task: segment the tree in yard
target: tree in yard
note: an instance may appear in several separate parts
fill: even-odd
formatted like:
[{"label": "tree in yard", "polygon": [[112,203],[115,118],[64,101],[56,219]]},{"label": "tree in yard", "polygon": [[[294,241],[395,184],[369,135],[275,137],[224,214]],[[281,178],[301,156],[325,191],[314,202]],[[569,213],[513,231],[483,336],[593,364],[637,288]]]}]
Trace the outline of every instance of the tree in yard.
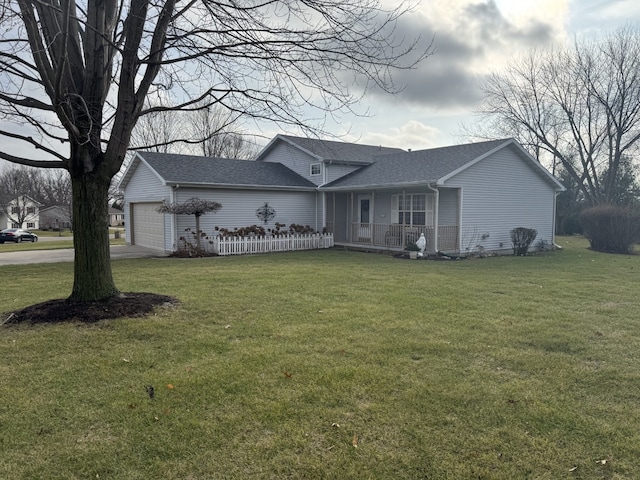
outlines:
[{"label": "tree in yard", "polygon": [[[0,175],[0,214],[6,215],[10,222],[21,226],[27,215],[25,199],[29,180],[27,168],[14,168],[3,171]],[[4,224],[0,229],[7,228]]]},{"label": "tree in yard", "polygon": [[495,136],[514,136],[542,161],[547,161],[554,172],[560,167],[578,188],[582,199],[587,205],[616,204],[629,196],[621,191],[629,188],[629,159],[637,157],[640,144],[640,30],[625,27],[597,41],[576,41],[570,47],[543,52],[535,51],[519,61],[513,62],[505,72],[492,74],[484,82],[485,103],[478,112],[486,119],[484,128]]},{"label": "tree in yard", "polygon": [[390,92],[396,91],[390,74],[396,69],[411,68],[430,54],[431,44],[420,47],[420,38],[409,42],[394,31],[399,19],[411,10],[404,3],[385,11],[378,0],[283,0],[215,1],[208,0],[152,2],[148,0],[115,1],[3,0],[0,4],[0,27],[4,42],[0,57],[0,117],[22,128],[0,130],[0,136],[35,148],[31,158],[2,149],[0,158],[23,165],[45,168],[61,168],[69,171],[72,188],[75,261],[73,287],[69,300],[90,301],[119,296],[111,271],[108,232],[108,196],[110,183],[121,167],[130,144],[132,132],[139,119],[160,112],[197,110],[219,106],[244,118],[312,129],[307,108],[321,109],[325,115],[352,109],[371,84]]},{"label": "tree in yard", "polygon": [[237,113],[226,111],[217,106],[201,109],[189,117],[191,137],[196,139],[202,155],[210,157],[215,157],[241,159],[249,159],[256,156],[257,152],[256,146],[250,142],[239,132],[234,127],[240,118]]},{"label": "tree in yard", "polygon": [[130,150],[144,150],[165,153],[201,154],[205,156],[241,159],[248,159],[254,157],[257,153],[257,148],[239,129],[238,124],[243,116],[237,112],[231,112],[218,105],[181,111],[157,111],[141,117],[132,133]]},{"label": "tree in yard", "polygon": [[[19,167],[6,169],[0,173],[0,214],[4,214],[8,219],[11,224],[16,225],[20,228],[27,227],[26,223],[30,221],[34,222],[34,215],[36,212],[36,204],[42,204],[43,195],[41,194],[47,176],[40,175],[39,171],[25,167]],[[0,229],[6,228],[6,225],[1,225]]]},{"label": "tree in yard", "polygon": [[203,215],[207,213],[214,213],[220,210],[222,206],[219,202],[204,200],[194,197],[182,203],[169,203],[165,202],[157,209],[161,213],[169,213],[183,215],[195,215],[195,229],[196,247],[199,252],[202,251],[201,241],[200,218]]}]

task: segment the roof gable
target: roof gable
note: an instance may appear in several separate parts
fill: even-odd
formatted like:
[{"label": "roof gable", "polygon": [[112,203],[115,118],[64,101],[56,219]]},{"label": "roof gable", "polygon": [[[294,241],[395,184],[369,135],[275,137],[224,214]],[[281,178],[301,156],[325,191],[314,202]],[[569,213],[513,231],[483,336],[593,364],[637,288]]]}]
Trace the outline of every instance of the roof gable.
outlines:
[{"label": "roof gable", "polygon": [[407,186],[429,183],[436,184],[443,184],[449,179],[497,151],[511,145],[515,146],[520,157],[525,161],[531,163],[534,168],[559,190],[564,188],[549,172],[532,157],[513,139],[496,140],[407,152],[396,153],[377,157],[374,163],[364,167],[323,187],[327,189],[348,189],[353,188]]},{"label": "roof gable", "polygon": [[404,152],[404,150],[397,148],[367,145],[337,141],[326,140],[292,136],[288,135],[277,135],[259,154],[256,160],[261,161],[265,159],[277,143],[284,143],[293,147],[313,157],[318,161],[341,163],[362,164],[369,164],[374,161],[374,157],[391,153],[400,152]]},{"label": "roof gable", "polygon": [[[134,161],[138,164],[142,162],[155,173],[164,185],[174,185],[248,187],[314,188],[315,185],[281,164],[209,157],[151,152],[138,152]],[[136,167],[132,164],[121,181],[120,188],[124,188]]]},{"label": "roof gable", "polygon": [[27,205],[31,206],[31,205],[39,207],[43,206],[43,204],[34,199],[28,195],[24,194],[23,194],[11,200],[8,204],[8,206],[14,206],[18,204]]}]

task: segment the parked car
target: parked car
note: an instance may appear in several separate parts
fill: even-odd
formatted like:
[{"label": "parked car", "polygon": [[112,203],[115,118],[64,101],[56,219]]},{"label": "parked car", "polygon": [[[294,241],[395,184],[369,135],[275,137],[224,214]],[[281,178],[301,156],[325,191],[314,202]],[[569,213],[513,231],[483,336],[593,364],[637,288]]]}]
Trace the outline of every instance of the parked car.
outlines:
[{"label": "parked car", "polygon": [[38,242],[38,236],[34,233],[27,230],[15,228],[3,229],[5,230],[0,231],[0,244],[9,241],[17,243],[24,241]]}]

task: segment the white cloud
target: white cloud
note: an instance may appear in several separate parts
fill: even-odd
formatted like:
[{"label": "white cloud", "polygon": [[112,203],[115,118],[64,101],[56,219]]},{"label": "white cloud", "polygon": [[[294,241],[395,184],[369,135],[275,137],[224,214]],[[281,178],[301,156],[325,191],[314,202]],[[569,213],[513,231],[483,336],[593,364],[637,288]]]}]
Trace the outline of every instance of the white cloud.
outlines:
[{"label": "white cloud", "polygon": [[343,140],[370,145],[379,145],[389,147],[395,147],[416,150],[430,148],[436,146],[438,138],[441,134],[438,129],[428,126],[418,121],[411,120],[397,127],[390,127],[384,132],[367,132],[358,137],[351,135],[346,135]]}]

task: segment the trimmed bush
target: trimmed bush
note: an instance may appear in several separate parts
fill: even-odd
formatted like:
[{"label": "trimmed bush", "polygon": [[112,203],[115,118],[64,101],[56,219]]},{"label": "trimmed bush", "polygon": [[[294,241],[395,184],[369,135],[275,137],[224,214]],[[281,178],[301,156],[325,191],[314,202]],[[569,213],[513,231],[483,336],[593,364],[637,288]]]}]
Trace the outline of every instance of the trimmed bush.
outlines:
[{"label": "trimmed bush", "polygon": [[517,227],[510,231],[514,255],[523,256],[527,254],[529,248],[535,239],[537,235],[537,230],[524,227]]},{"label": "trimmed bush", "polygon": [[591,249],[600,252],[628,254],[632,252],[634,243],[640,242],[640,212],[624,207],[612,205],[600,205],[583,210],[580,215],[580,220],[585,236],[589,241]]}]

